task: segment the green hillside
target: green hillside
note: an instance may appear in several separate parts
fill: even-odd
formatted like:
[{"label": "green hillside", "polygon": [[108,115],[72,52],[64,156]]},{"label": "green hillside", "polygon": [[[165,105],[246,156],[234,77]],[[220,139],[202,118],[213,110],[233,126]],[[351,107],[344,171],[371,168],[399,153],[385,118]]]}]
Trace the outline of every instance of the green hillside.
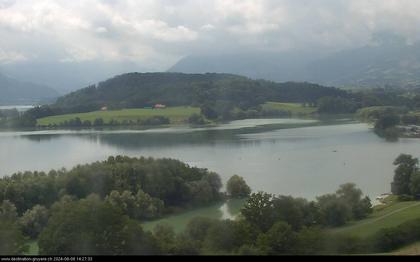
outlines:
[{"label": "green hillside", "polygon": [[269,101],[282,102],[315,102],[320,98],[326,96],[348,96],[347,92],[331,87],[324,87],[319,85],[307,83],[277,83],[260,80],[254,80],[241,76],[225,74],[192,74],[170,73],[130,73],[117,76],[93,86],[88,87],[69,94],[60,98],[52,106],[63,113],[86,112],[95,111],[104,106],[115,109],[130,108],[141,108],[159,103],[165,104],[169,106],[197,106],[205,104],[214,104],[218,107],[228,104],[244,109],[251,108]]}]

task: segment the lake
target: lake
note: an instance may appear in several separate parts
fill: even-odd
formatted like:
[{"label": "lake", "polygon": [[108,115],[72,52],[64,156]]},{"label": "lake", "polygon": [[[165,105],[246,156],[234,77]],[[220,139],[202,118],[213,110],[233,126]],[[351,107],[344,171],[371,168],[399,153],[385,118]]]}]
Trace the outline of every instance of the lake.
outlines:
[{"label": "lake", "polygon": [[0,104],[0,110],[6,110],[15,109],[20,112],[24,112],[34,107],[35,106],[29,105],[15,105],[1,106]]},{"label": "lake", "polygon": [[[401,152],[420,156],[420,139],[401,139],[396,142],[388,142],[376,136],[367,124],[345,120],[319,122],[311,120],[285,119],[257,119],[237,121],[209,128],[174,127],[170,128],[142,130],[83,130],[79,131],[61,130],[25,132],[0,132],[0,176],[9,175],[17,171],[57,169],[63,167],[70,168],[75,165],[105,159],[111,155],[166,157],[178,159],[191,165],[206,168],[220,174],[224,183],[232,175],[237,174],[244,177],[253,190],[313,199],[319,195],[336,191],[339,185],[348,182],[354,182],[373,199],[379,194],[389,192],[394,168],[392,162]],[[213,207],[213,211],[226,209],[224,203]],[[222,212],[222,218],[227,212]]]}]

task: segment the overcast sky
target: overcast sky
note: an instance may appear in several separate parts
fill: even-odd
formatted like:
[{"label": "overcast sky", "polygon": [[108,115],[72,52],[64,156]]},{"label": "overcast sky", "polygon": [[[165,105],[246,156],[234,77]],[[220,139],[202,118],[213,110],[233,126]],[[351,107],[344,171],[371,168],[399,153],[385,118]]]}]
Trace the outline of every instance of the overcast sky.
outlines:
[{"label": "overcast sky", "polygon": [[58,61],[64,63],[73,63],[89,61],[133,61],[146,67],[158,70],[165,70],[181,57],[195,53],[204,53],[237,52],[241,50],[278,51],[278,50],[320,48],[343,49],[368,44],[375,33],[387,31],[403,36],[407,42],[417,41],[420,36],[420,0],[173,0],[0,0],[0,64],[28,61]]}]

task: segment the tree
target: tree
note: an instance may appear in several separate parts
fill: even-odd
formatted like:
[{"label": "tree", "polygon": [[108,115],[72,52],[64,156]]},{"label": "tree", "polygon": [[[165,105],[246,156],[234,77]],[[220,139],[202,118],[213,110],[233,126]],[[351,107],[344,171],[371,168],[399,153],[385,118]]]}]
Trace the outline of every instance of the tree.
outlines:
[{"label": "tree", "polygon": [[158,224],[154,227],[153,231],[153,235],[156,240],[157,244],[159,247],[160,252],[167,255],[176,255],[176,235],[173,228],[167,225],[163,224]]},{"label": "tree", "polygon": [[245,220],[243,219],[237,219],[239,220],[235,220],[235,222],[233,225],[234,234],[235,238],[234,241],[236,246],[240,247],[245,245],[249,246],[253,246],[258,236],[261,232],[256,226],[252,225]]},{"label": "tree", "polygon": [[96,118],[93,123],[93,126],[103,126],[104,124],[104,122],[102,118]]},{"label": "tree", "polygon": [[317,102],[318,108],[318,112],[323,113],[335,113],[333,114],[342,113],[353,113],[357,110],[358,106],[354,101],[340,97],[321,97]]},{"label": "tree", "polygon": [[410,191],[411,195],[417,198],[419,198],[420,196],[420,172],[418,171],[417,171],[413,173],[410,178]]},{"label": "tree", "polygon": [[194,241],[199,242],[203,242],[206,236],[209,229],[216,221],[212,219],[208,218],[200,217],[196,217],[191,220],[187,225],[185,231],[188,237]]},{"label": "tree", "polygon": [[366,197],[360,200],[357,205],[353,206],[352,211],[354,220],[355,219],[361,219],[365,218],[370,214],[373,212],[372,205],[370,198],[367,195]]},{"label": "tree", "polygon": [[106,197],[105,201],[111,205],[116,208],[120,208],[123,212],[131,217],[135,217],[134,213],[136,209],[136,198],[130,191],[126,190],[125,190],[121,193],[115,190],[114,190]]},{"label": "tree", "polygon": [[195,255],[195,256],[200,254],[200,247],[201,249],[200,243],[192,239],[185,233],[182,233],[176,236],[175,247],[175,251],[174,253],[178,255]]},{"label": "tree", "polygon": [[306,216],[310,215],[307,209],[308,205],[307,201],[303,199],[295,199],[290,196],[279,196],[273,198],[273,215],[275,221],[283,221],[289,224],[294,230],[298,230],[308,222]]},{"label": "tree", "polygon": [[21,218],[19,222],[25,235],[29,236],[33,239],[37,238],[40,233],[44,228],[46,225],[48,221],[49,215],[48,209],[43,206],[39,205],[35,205],[32,209],[26,211]]},{"label": "tree", "polygon": [[13,203],[5,199],[0,206],[0,255],[22,255],[27,249],[26,240],[23,235],[17,223],[17,215],[16,208]]},{"label": "tree", "polygon": [[410,190],[410,186],[411,176],[418,170],[418,166],[419,162],[417,158],[414,158],[410,155],[404,154],[400,154],[396,159],[393,164],[397,166],[394,172],[394,178],[391,184],[391,190],[393,194],[398,195],[410,195],[411,191]]},{"label": "tree", "polygon": [[387,115],[383,115],[378,118],[375,123],[375,129],[378,130],[387,130],[385,129],[391,128],[400,123],[400,118],[398,115],[394,114],[385,114]]},{"label": "tree", "polygon": [[199,114],[195,113],[191,115],[188,119],[188,123],[194,125],[202,125],[206,124],[206,120],[202,114]]},{"label": "tree", "polygon": [[244,198],[249,196],[251,192],[251,188],[248,186],[243,178],[237,175],[233,175],[227,182],[227,194],[234,198]]},{"label": "tree", "polygon": [[123,214],[121,210],[113,207],[107,203],[102,201],[97,195],[92,195],[85,199],[77,201],[66,201],[55,204],[52,209],[52,213],[47,225],[40,235],[38,241],[41,255],[147,255],[159,253],[157,243],[151,234],[143,231],[140,225],[137,221],[131,220]]},{"label": "tree", "polygon": [[220,221],[216,221],[208,228],[207,233],[205,237],[203,249],[207,251],[211,251],[213,253],[224,253],[224,254],[232,252],[235,247],[238,247],[236,241],[235,234],[235,230],[234,226],[235,222],[230,220],[224,220]]},{"label": "tree", "polygon": [[13,203],[8,200],[5,200],[1,203],[0,208],[0,219],[4,221],[17,221],[18,216],[16,207]]},{"label": "tree", "polygon": [[136,201],[136,208],[137,212],[136,212],[134,217],[138,219],[144,218],[146,219],[150,219],[154,218],[159,217],[163,214],[164,204],[162,200],[155,198],[153,198],[148,194],[139,189],[135,197]]},{"label": "tree", "polygon": [[352,213],[350,205],[338,197],[334,194],[327,194],[329,195],[324,195],[317,198],[317,204],[319,208],[320,216],[321,216],[319,220],[321,224],[331,226],[339,226],[343,225],[348,221],[352,219]]},{"label": "tree", "polygon": [[294,254],[296,250],[297,239],[297,233],[292,230],[291,226],[284,222],[278,222],[272,226],[269,231],[265,233],[260,235],[257,240],[257,247],[266,254],[271,255]]},{"label": "tree", "polygon": [[363,193],[360,189],[356,188],[356,184],[350,183],[340,185],[340,186],[336,193],[337,197],[342,200],[350,206],[352,215],[352,218],[357,219],[361,219],[365,217],[372,212],[370,200],[368,197],[362,198]]},{"label": "tree", "polygon": [[323,231],[323,230],[318,227],[304,227],[298,232],[297,237],[297,241],[295,249],[296,254],[303,255],[312,255],[321,253],[324,248],[325,240],[327,237]]},{"label": "tree", "polygon": [[13,221],[8,220],[1,218],[0,221],[0,256],[4,256],[23,255],[24,252],[28,250],[28,246],[25,244],[26,240],[20,230],[18,224]]},{"label": "tree", "polygon": [[208,119],[213,120],[217,119],[219,116],[215,109],[209,104],[207,103],[200,107],[201,113],[203,115]]},{"label": "tree", "polygon": [[273,207],[273,195],[262,192],[253,193],[247,201],[244,206],[241,210],[241,214],[242,214],[246,221],[260,229],[261,231],[266,232],[274,224]]}]

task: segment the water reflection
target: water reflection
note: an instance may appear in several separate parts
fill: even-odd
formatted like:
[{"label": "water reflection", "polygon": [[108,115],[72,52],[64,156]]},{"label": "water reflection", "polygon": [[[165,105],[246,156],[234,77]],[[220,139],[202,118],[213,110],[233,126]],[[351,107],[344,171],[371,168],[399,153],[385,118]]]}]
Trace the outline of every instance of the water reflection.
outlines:
[{"label": "water reflection", "polygon": [[[311,198],[321,194],[332,192],[342,183],[354,182],[373,198],[382,193],[388,192],[393,175],[393,161],[401,152],[420,156],[419,140],[402,139],[394,144],[377,137],[366,124],[342,122],[322,122],[312,123],[300,122],[292,124],[289,119],[285,125],[275,121],[271,126],[266,122],[261,125],[249,123],[235,123],[236,129],[231,125],[226,128],[195,129],[191,128],[186,132],[180,132],[178,127],[165,130],[124,130],[120,131],[108,130],[17,132],[10,134],[0,133],[0,176],[9,175],[17,171],[58,169],[62,167],[70,168],[78,164],[104,160],[110,155],[146,156],[172,158],[178,159],[191,165],[209,169],[220,174],[224,183],[231,175],[238,174],[245,178],[255,192],[261,190],[272,193]],[[284,128],[297,124],[302,126],[299,128]]]}]

